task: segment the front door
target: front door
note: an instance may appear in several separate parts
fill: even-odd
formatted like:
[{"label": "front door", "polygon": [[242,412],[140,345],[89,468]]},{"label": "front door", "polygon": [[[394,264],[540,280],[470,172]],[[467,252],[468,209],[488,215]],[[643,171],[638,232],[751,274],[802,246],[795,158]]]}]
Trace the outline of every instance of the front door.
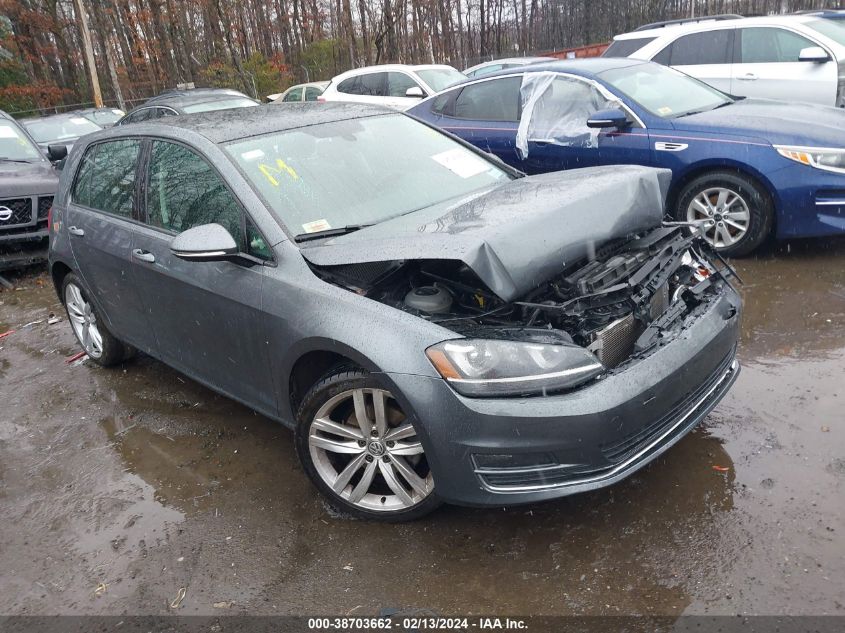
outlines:
[{"label": "front door", "polygon": [[250,266],[229,261],[207,262],[182,260],[171,253],[170,244],[175,234],[195,226],[216,223],[226,228],[245,252],[249,252],[247,235],[254,231],[243,210],[216,170],[200,155],[180,144],[155,139],[151,145],[147,179],[144,189],[144,223],[136,229],[132,242],[133,274],[144,299],[146,313],[157,335],[158,345],[157,355],[167,363],[264,412],[274,411],[276,390],[270,378],[267,347],[261,308],[265,270],[261,264]]},{"label": "front door", "polygon": [[587,127],[587,120],[599,110],[620,107],[620,103],[609,99],[590,83],[574,78],[561,76],[536,87],[540,95],[533,104],[529,90],[523,89],[523,111],[521,117],[521,131],[517,136],[517,148],[522,158],[517,167],[529,174],[611,164],[652,165],[652,157],[647,131],[633,122],[624,129],[596,129]]},{"label": "front door", "polygon": [[136,199],[136,170],[142,142],[137,138],[99,143],[89,146],[81,162],[64,219],[77,269],[91,294],[91,298],[113,334],[122,340],[148,352],[155,347],[155,337],[145,317],[140,294],[132,282],[130,257],[132,236],[137,216]]},{"label": "front door", "polygon": [[730,93],[737,96],[812,102],[831,106],[835,104],[838,76],[836,61],[819,62],[799,61],[799,55],[802,49],[819,46],[802,35],[784,29],[769,27],[737,28],[736,60],[734,64]]}]

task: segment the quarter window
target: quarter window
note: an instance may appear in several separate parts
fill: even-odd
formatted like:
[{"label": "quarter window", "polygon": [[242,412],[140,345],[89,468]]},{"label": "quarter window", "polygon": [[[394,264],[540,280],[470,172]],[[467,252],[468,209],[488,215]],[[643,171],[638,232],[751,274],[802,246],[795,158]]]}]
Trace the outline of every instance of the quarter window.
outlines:
[{"label": "quarter window", "polygon": [[284,97],[283,102],[296,102],[301,101],[302,93],[302,88],[297,88],[289,91]]},{"label": "quarter window", "polygon": [[140,149],[140,140],[127,139],[96,144],[88,148],[81,162],[72,193],[72,200],[76,203],[90,208],[125,217],[132,215],[136,168]]},{"label": "quarter window", "polygon": [[805,48],[817,46],[815,43],[793,32],[776,28],[745,28],[740,30],[741,37],[740,56],[740,63],[775,63],[798,62],[800,51]]},{"label": "quarter window", "polygon": [[463,88],[455,101],[454,107],[455,117],[466,119],[497,121],[517,121],[519,117],[519,99],[522,77],[509,77],[485,81]]},{"label": "quarter window", "polygon": [[204,159],[184,146],[164,141],[153,141],[146,200],[147,223],[177,233],[199,225],[217,223],[226,228],[238,244],[242,244],[241,208],[219,176]]}]

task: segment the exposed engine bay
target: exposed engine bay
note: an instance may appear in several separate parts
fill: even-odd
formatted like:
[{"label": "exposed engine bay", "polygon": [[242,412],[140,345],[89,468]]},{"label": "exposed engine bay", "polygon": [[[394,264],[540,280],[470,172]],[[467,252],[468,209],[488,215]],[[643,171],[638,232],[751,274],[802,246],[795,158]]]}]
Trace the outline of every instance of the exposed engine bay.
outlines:
[{"label": "exposed engine bay", "polygon": [[543,343],[572,343],[592,351],[606,368],[613,368],[660,345],[666,334],[702,305],[714,298],[733,271],[723,262],[720,268],[713,263],[718,257],[704,240],[677,226],[664,226],[596,246],[588,257],[564,267],[562,273],[541,284],[517,300],[507,303],[485,288],[472,269],[462,263],[448,260],[412,260],[315,267],[315,272],[325,280],[372,299],[426,319],[467,337],[492,338]]}]

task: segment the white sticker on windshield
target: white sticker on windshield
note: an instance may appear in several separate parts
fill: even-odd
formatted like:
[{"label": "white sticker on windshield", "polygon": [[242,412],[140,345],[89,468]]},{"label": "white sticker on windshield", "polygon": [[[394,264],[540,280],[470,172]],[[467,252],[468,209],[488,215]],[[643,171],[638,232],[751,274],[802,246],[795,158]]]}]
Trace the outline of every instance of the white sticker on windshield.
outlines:
[{"label": "white sticker on windshield", "polygon": [[18,138],[18,134],[12,127],[8,126],[0,126],[0,138]]},{"label": "white sticker on windshield", "polygon": [[112,113],[116,115],[121,116],[125,115],[125,112],[119,109],[112,109]]},{"label": "white sticker on windshield", "polygon": [[75,117],[70,119],[71,122],[77,125],[85,125],[89,123],[90,122],[86,119],[82,117]]},{"label": "white sticker on windshield", "polygon": [[262,158],[266,155],[261,149],[256,149],[245,152],[241,154],[242,159],[249,161]]},{"label": "white sticker on windshield", "polygon": [[306,223],[302,225],[305,233],[312,233],[327,230],[332,228],[326,219],[320,219],[310,222]]},{"label": "white sticker on windshield", "polygon": [[490,165],[480,158],[468,151],[462,148],[457,148],[431,156],[431,158],[460,177],[465,179],[479,174],[490,168]]}]

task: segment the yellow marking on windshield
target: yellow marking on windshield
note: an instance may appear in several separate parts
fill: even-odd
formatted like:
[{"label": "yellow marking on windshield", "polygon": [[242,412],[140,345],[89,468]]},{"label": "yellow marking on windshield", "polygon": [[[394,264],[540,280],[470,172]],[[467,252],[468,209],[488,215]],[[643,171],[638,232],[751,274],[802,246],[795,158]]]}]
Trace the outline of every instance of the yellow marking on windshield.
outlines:
[{"label": "yellow marking on windshield", "polygon": [[275,174],[280,176],[286,173],[294,180],[298,180],[299,176],[295,170],[284,162],[281,158],[276,158],[276,167],[262,163],[258,164],[258,168],[267,179],[271,185],[278,187],[280,183],[279,182],[274,175]]}]

